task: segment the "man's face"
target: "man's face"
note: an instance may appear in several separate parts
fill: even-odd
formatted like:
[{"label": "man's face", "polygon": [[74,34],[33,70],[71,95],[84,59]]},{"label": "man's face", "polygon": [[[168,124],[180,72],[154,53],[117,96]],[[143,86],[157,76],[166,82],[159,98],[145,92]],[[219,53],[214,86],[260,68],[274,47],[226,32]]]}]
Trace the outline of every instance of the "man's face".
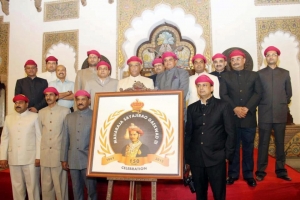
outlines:
[{"label": "man's face", "polygon": [[100,61],[100,57],[99,59],[98,56],[94,54],[90,54],[88,57],[88,63],[90,67],[96,67],[98,62]]},{"label": "man's face", "polygon": [[278,60],[278,55],[276,51],[268,51],[266,55],[266,60],[268,65],[276,65]]},{"label": "man's face", "polygon": [[26,111],[28,107],[28,103],[22,100],[18,101],[16,101],[14,105],[14,107],[15,111],[21,114],[22,113]]},{"label": "man's face", "polygon": [[154,65],[154,71],[157,73],[155,74],[159,74],[165,71],[165,68],[163,64],[162,63],[158,63]]},{"label": "man's face", "polygon": [[224,71],[225,67],[227,64],[227,62],[223,59],[225,58],[216,58],[215,60],[214,58],[213,65],[214,67],[217,72],[221,72]]},{"label": "man's face", "polygon": [[52,92],[46,92],[45,95],[45,99],[49,107],[50,106],[51,106],[55,104],[58,98],[59,97]]},{"label": "man's face", "polygon": [[198,83],[197,86],[197,91],[198,95],[202,98],[206,98],[210,97],[210,96],[213,91],[213,86],[210,86],[212,85],[208,82],[200,82],[202,83]]},{"label": "man's face", "polygon": [[84,96],[77,96],[75,99],[78,110],[84,110],[89,107],[90,103],[90,99],[88,97]]},{"label": "man's face", "polygon": [[177,63],[177,60],[176,60],[171,56],[164,58],[164,65],[166,69],[171,69],[175,67]]},{"label": "man's face", "polygon": [[47,71],[52,72],[54,72],[55,71],[57,66],[57,62],[55,61],[49,61],[46,63],[46,67]]},{"label": "man's face", "polygon": [[233,69],[237,71],[243,70],[244,69],[244,65],[246,60],[244,57],[240,56],[234,56],[232,57],[231,58],[231,64]]},{"label": "man's face", "polygon": [[26,65],[25,68],[25,72],[27,75],[27,76],[32,78],[36,77],[37,71],[38,71],[37,66],[33,65]]},{"label": "man's face", "polygon": [[203,59],[199,58],[198,58],[194,60],[194,65],[195,73],[200,73],[204,72],[205,68],[205,64]]},{"label": "man's face", "polygon": [[139,139],[139,134],[135,131],[130,131],[129,135],[130,139],[133,143],[137,142]]},{"label": "man's face", "polygon": [[140,72],[142,68],[141,69],[141,65],[140,63],[136,61],[133,61],[129,63],[129,71],[131,76],[135,77],[141,74],[140,73]]},{"label": "man's face", "polygon": [[98,77],[102,79],[108,78],[107,77],[110,75],[110,71],[106,65],[100,65],[98,68],[97,73]]},{"label": "man's face", "polygon": [[66,68],[64,66],[60,65],[58,67],[57,65],[56,71],[56,75],[58,79],[65,79],[66,75]]}]

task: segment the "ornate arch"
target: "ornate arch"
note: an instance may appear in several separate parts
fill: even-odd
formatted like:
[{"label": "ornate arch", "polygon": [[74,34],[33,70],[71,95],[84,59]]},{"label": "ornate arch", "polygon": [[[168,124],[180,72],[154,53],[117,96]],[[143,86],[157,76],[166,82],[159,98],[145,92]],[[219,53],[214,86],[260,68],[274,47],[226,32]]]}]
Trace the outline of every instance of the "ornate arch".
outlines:
[{"label": "ornate arch", "polygon": [[[47,32],[43,34],[43,45],[42,60],[45,60],[47,53],[53,45],[61,43],[66,44],[72,47],[74,52],[75,52],[75,61],[74,68],[76,73],[78,70],[78,36],[79,30],[68,30],[70,31],[52,32]],[[45,62],[42,62],[42,71],[44,72],[46,67],[45,64]]]},{"label": "ornate arch", "polygon": [[[269,34],[274,33],[278,31],[287,32],[295,36],[296,40],[300,42],[300,17],[282,17],[278,18],[274,17],[276,18],[257,18],[256,21],[257,42],[258,65],[259,66],[261,66],[263,62],[263,56],[261,55],[262,47],[261,45],[265,37],[267,37]],[[300,50],[297,56],[297,57],[300,63]]]}]

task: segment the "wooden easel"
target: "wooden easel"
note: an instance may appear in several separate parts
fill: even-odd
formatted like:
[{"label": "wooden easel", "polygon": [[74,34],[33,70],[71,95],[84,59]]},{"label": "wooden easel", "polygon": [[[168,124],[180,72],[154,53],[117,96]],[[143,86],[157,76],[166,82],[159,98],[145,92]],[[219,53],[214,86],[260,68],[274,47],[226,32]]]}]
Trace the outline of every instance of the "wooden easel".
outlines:
[{"label": "wooden easel", "polygon": [[151,182],[151,200],[156,200],[157,186],[157,179],[148,179],[130,178],[123,178],[114,177],[110,178],[107,178],[108,182],[108,186],[106,200],[111,200],[112,198],[113,181],[130,181],[130,187],[129,196],[129,200],[134,200],[134,196],[135,184],[136,186],[136,200],[141,200],[141,181],[146,181]]}]

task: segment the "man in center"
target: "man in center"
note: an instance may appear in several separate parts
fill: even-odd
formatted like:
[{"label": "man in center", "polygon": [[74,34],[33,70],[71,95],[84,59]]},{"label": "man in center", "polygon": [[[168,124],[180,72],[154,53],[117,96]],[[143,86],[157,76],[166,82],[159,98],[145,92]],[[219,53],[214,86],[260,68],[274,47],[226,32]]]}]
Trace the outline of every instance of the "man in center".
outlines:
[{"label": "man in center", "polygon": [[129,88],[132,88],[134,83],[140,82],[143,83],[146,88],[150,89],[154,89],[154,85],[152,79],[144,77],[140,75],[140,71],[142,70],[142,61],[139,57],[135,56],[133,56],[127,60],[127,64],[129,68],[130,76],[126,78],[119,80],[118,86],[117,87],[117,91],[121,91],[119,90],[121,89],[125,90]]}]

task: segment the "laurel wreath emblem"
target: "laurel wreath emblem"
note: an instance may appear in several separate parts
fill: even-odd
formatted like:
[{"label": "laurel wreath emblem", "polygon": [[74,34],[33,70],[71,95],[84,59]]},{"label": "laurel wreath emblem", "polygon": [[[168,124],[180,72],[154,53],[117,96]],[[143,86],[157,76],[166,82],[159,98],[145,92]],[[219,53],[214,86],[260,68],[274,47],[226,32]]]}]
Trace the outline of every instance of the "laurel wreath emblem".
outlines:
[{"label": "laurel wreath emblem", "polygon": [[104,121],[102,128],[100,130],[100,136],[99,136],[101,152],[98,150],[97,149],[98,154],[111,154],[111,150],[109,145],[108,144],[106,134],[107,136],[107,129],[113,120],[121,114],[124,110],[120,110],[115,112],[110,115],[109,115],[108,119]]},{"label": "laurel wreath emblem", "polygon": [[160,155],[164,154],[168,155],[172,155],[176,152],[174,151],[170,153],[169,153],[172,147],[172,144],[174,140],[174,129],[171,125],[171,121],[166,117],[165,113],[162,112],[158,110],[153,109],[149,109],[162,120],[164,125],[166,126],[166,133],[167,131],[166,137],[167,135],[165,142],[162,147],[161,152],[160,150]]}]

